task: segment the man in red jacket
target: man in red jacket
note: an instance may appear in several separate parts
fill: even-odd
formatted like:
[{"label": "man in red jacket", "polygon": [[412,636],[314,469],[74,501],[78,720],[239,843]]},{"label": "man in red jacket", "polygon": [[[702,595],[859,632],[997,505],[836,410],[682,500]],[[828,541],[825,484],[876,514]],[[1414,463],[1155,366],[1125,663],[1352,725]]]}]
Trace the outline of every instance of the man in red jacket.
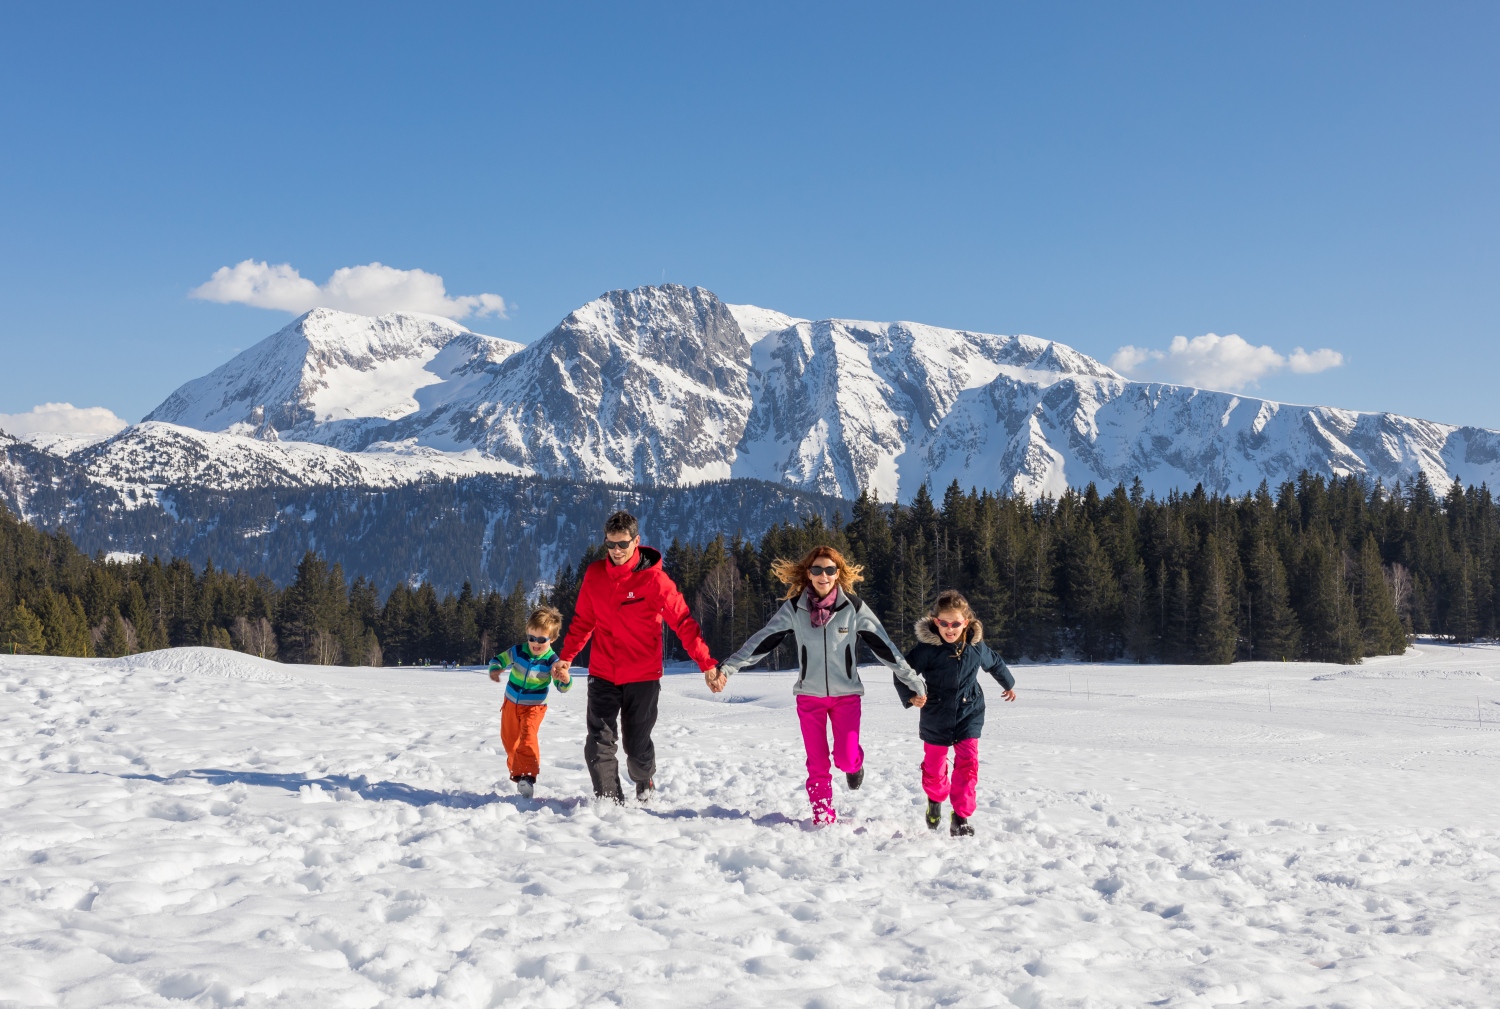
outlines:
[{"label": "man in red jacket", "polygon": [[623,802],[623,788],[618,772],[617,739],[621,737],[638,799],[646,800],[654,787],[655,755],[651,732],[656,720],[663,667],[663,621],[671,627],[712,686],[716,665],[679,589],[662,568],[660,552],[640,545],[637,519],[622,510],[610,516],[605,525],[606,558],[592,563],[586,570],[558,662],[551,668],[554,676],[565,670],[593,637],[587,692],[587,734],[584,753],[596,795]]}]

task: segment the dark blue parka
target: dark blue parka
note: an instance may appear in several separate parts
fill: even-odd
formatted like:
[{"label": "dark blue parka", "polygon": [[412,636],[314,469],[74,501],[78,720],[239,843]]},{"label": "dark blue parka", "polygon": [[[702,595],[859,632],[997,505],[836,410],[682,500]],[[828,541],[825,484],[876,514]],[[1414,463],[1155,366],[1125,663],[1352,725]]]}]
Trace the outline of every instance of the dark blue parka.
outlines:
[{"label": "dark blue parka", "polygon": [[[951,746],[962,740],[980,737],[984,723],[985,699],[979,684],[979,670],[987,671],[1007,691],[1015,686],[1014,678],[1000,655],[984,644],[982,624],[976,619],[970,622],[959,642],[948,644],[942,640],[931,618],[918,620],[915,630],[919,643],[907,654],[907,662],[927,681],[928,699],[920,714],[919,735],[924,742],[940,746]],[[905,706],[910,707],[913,692],[897,679],[896,688]]]}]

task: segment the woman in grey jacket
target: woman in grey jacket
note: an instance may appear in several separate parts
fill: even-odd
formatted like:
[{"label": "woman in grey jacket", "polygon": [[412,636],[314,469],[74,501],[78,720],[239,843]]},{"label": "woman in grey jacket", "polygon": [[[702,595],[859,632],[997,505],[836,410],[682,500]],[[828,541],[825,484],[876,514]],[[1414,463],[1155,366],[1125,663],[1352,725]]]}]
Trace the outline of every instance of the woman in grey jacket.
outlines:
[{"label": "woman in grey jacket", "polygon": [[832,799],[829,730],[832,726],[831,763],[845,773],[850,789],[859,789],[863,779],[863,750],[858,741],[863,687],[857,668],[856,649],[862,642],[912,691],[912,706],[925,705],[926,687],[923,677],[913,671],[885,631],[878,618],[851,590],[862,577],[862,567],[848,562],[834,547],[816,547],[798,562],[777,559],[772,566],[772,574],[787,587],[783,605],[764,628],[752,635],[734,655],[720,664],[718,677],[709,685],[717,692],[723,689],[728,676],[765,658],[790,635],[796,642],[800,671],[794,690],[806,755],[807,776],[806,787],[816,824],[831,823],[838,819]]}]

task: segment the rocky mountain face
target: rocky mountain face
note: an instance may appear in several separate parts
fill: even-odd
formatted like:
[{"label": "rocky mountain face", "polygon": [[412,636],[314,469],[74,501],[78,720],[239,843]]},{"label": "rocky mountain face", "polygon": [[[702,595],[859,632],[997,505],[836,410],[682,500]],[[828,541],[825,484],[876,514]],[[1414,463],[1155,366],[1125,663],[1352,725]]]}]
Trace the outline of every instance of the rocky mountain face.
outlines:
[{"label": "rocky mountain face", "polygon": [[446,447],[468,447],[529,472],[553,477],[656,486],[675,486],[729,477],[725,444],[736,441],[750,407],[748,380],[749,345],[730,310],[709,291],[672,286],[612,292],[573,312],[546,336],[492,368],[486,381],[440,407],[404,418],[382,434],[385,439]]},{"label": "rocky mountain face", "polygon": [[142,422],[101,443],[54,441],[51,449],[0,439],[0,493],[14,511],[74,530],[92,549],[203,553],[226,565],[257,559],[275,569],[310,544],[350,554],[346,569],[404,578],[529,577],[592,540],[603,501],[632,501],[659,517],[655,538],[761,532],[774,521],[833,511],[865,489],[885,500],[908,500],[925,481],[938,493],[950,482],[1036,496],[1094,482],[1107,487],[1139,477],[1153,493],[1194,487],[1235,494],[1311,473],[1408,481],[1423,472],[1440,492],[1452,481],[1500,483],[1500,433],[1402,417],[1284,404],[1221,392],[1132,382],[1070,347],[1026,336],[1002,336],[914,324],[799,319],[755,306],[727,305],[706,289],[664,285],[608,293],[573,312],[548,334],[525,346],[474,333],[446,319],[400,313],[373,319],[319,308],[214,371],[179,388]]}]

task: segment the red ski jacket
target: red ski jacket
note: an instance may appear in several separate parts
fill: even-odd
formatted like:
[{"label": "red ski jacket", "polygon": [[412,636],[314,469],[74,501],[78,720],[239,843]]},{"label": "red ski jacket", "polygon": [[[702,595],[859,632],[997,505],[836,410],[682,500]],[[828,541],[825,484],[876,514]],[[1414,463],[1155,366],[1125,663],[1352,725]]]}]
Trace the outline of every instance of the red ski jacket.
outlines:
[{"label": "red ski jacket", "polygon": [[660,679],[663,668],[663,621],[673,629],[694,661],[705,672],[716,665],[679,589],[661,567],[661,554],[652,548],[639,547],[633,560],[617,567],[604,558],[589,565],[583,578],[575,610],[559,658],[570,663],[593,637],[589,674],[619,684]]}]

